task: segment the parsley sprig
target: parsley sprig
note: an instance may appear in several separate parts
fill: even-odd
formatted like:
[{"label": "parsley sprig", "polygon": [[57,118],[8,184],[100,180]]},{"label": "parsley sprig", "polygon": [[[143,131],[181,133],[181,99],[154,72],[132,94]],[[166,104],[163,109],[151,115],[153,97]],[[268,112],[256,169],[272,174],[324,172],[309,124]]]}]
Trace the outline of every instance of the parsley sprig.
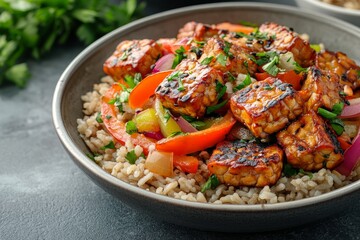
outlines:
[{"label": "parsley sprig", "polygon": [[106,33],[137,18],[141,17],[145,5],[134,0],[121,1],[121,4],[114,4],[107,0],[4,0],[0,0],[0,86],[6,84],[14,84],[19,87],[25,87],[30,76],[30,71],[25,61],[30,57],[35,59],[39,59],[58,45],[67,43],[75,37],[85,44],[89,44]]}]

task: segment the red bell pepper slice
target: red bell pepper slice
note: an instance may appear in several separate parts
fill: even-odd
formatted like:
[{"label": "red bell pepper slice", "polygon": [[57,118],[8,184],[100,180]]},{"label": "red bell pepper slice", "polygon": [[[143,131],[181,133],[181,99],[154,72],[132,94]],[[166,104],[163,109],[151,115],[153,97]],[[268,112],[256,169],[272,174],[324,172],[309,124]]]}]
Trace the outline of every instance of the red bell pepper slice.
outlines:
[{"label": "red bell pepper slice", "polygon": [[199,161],[196,157],[183,155],[182,156],[174,155],[173,158],[173,165],[181,170],[181,171],[189,173],[196,173],[199,165]]},{"label": "red bell pepper slice", "polygon": [[224,139],[226,134],[230,131],[231,127],[235,124],[236,121],[231,112],[228,112],[220,121],[209,128],[204,130],[199,131],[176,136],[171,138],[167,138],[160,140],[156,143],[156,149],[160,151],[168,152],[172,152],[176,155],[183,155],[195,152],[200,151],[213,146]]},{"label": "red bell pepper slice", "polygon": [[[286,72],[281,72],[276,75],[276,77],[284,82],[291,84],[296,91],[297,89],[297,91],[301,89],[301,81],[304,75],[298,74],[293,70],[291,70]],[[260,81],[264,80],[269,77],[274,77],[269,74],[270,73],[264,72],[260,73],[255,73],[255,78],[259,81]]]},{"label": "red bell pepper slice", "polygon": [[112,86],[102,98],[101,109],[101,113],[103,122],[108,132],[119,142],[123,144],[128,140],[131,140],[133,144],[141,146],[143,149],[144,154],[148,155],[150,145],[153,145],[155,142],[155,140],[146,137],[142,134],[136,133],[131,134],[131,135],[126,132],[126,128],[125,123],[117,119],[116,112],[114,104],[109,104],[110,100],[115,97],[116,93],[123,91],[120,85],[115,83]]},{"label": "red bell pepper slice", "polygon": [[141,108],[146,102],[154,93],[159,84],[170,74],[174,71],[172,70],[167,70],[169,71],[164,71],[153,74],[146,77],[131,91],[129,98],[129,106],[134,109],[139,108]]}]

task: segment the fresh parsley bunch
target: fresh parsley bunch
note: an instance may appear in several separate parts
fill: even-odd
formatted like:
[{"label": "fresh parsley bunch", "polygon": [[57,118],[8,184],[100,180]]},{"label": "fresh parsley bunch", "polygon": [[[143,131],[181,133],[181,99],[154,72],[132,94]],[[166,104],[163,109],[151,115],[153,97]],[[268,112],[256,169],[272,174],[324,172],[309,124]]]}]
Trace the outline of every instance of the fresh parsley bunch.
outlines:
[{"label": "fresh parsley bunch", "polygon": [[0,0],[0,87],[6,83],[13,83],[19,87],[25,87],[30,75],[29,70],[26,63],[22,63],[28,57],[32,57],[38,59],[59,44],[63,44],[75,37],[85,44],[89,44],[104,34],[141,16],[145,5],[142,3],[138,4],[136,0],[126,0],[117,5],[109,2],[109,0]]}]

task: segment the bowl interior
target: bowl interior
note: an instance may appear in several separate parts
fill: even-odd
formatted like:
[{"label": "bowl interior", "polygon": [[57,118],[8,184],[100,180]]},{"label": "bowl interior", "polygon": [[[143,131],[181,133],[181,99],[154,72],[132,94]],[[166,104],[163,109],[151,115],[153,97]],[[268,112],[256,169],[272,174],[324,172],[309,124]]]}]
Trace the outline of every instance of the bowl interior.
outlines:
[{"label": "bowl interior", "polygon": [[177,30],[189,21],[196,21],[210,24],[225,21],[237,22],[243,20],[260,24],[267,21],[273,21],[293,28],[300,33],[308,33],[312,43],[324,43],[329,50],[346,52],[351,58],[359,58],[360,54],[359,42],[360,36],[360,30],[351,25],[335,19],[302,12],[295,8],[259,3],[223,3],[221,4],[210,4],[197,7],[189,7],[178,10],[173,10],[142,19],[120,28],[101,38],[82,52],[69,66],[62,75],[56,88],[53,101],[53,112],[54,124],[61,141],[76,163],[92,178],[103,186],[107,185],[109,192],[125,191],[166,204],[171,204],[178,206],[190,208],[200,208],[214,210],[220,209],[228,211],[260,211],[296,208],[335,198],[353,192],[360,187],[359,181],[348,186],[318,197],[292,202],[271,205],[239,206],[203,204],[188,202],[158,195],[127,184],[105,172],[85,155],[89,151],[78,133],[76,120],[82,117],[82,102],[80,96],[91,90],[94,83],[98,83],[103,75],[102,65],[106,58],[110,56],[119,42],[126,39],[136,39],[149,38],[154,39],[176,36]]}]

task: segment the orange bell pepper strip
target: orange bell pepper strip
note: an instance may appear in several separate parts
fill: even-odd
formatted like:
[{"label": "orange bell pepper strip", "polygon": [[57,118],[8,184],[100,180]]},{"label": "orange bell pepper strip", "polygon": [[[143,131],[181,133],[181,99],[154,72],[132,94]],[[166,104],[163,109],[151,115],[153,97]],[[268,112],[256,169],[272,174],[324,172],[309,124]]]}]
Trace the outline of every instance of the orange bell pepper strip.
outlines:
[{"label": "orange bell pepper strip", "polygon": [[155,140],[148,138],[142,134],[136,133],[131,134],[131,135],[126,132],[126,127],[125,122],[118,120],[116,116],[116,112],[114,104],[109,104],[109,101],[114,98],[116,94],[122,91],[121,86],[117,84],[113,84],[111,88],[110,88],[102,99],[101,108],[101,113],[103,122],[108,132],[119,142],[123,144],[128,140],[131,140],[134,145],[138,145],[143,148],[143,152],[147,155],[149,151],[149,147],[155,143]]},{"label": "orange bell pepper strip", "polygon": [[221,120],[209,128],[199,131],[176,136],[171,138],[167,138],[160,140],[156,144],[156,149],[160,151],[172,152],[176,155],[183,155],[195,152],[200,151],[213,146],[224,139],[226,134],[228,133],[236,121],[231,112],[229,111]]},{"label": "orange bell pepper strip", "polygon": [[231,32],[241,32],[246,34],[250,34],[250,33],[254,32],[255,28],[238,24],[234,24],[227,22],[221,22],[223,23],[216,24],[215,27],[219,29],[227,30]]},{"label": "orange bell pepper strip", "polygon": [[173,158],[173,165],[181,170],[181,171],[189,173],[196,173],[199,165],[199,161],[196,157],[192,156],[180,155],[182,156],[174,155]]},{"label": "orange bell pepper strip", "polygon": [[[281,72],[276,75],[276,77],[284,82],[291,84],[296,91],[297,89],[297,91],[301,89],[301,81],[303,77],[303,75],[302,74],[298,74],[293,70],[292,70],[285,72]],[[255,78],[259,81],[265,80],[265,79],[269,77],[274,77],[269,74],[270,73],[264,72],[260,73],[255,73]]]},{"label": "orange bell pepper strip", "polygon": [[141,108],[146,102],[154,93],[159,84],[170,74],[174,71],[172,70],[167,70],[169,71],[164,71],[153,74],[146,77],[131,91],[129,98],[129,105],[132,109]]}]

